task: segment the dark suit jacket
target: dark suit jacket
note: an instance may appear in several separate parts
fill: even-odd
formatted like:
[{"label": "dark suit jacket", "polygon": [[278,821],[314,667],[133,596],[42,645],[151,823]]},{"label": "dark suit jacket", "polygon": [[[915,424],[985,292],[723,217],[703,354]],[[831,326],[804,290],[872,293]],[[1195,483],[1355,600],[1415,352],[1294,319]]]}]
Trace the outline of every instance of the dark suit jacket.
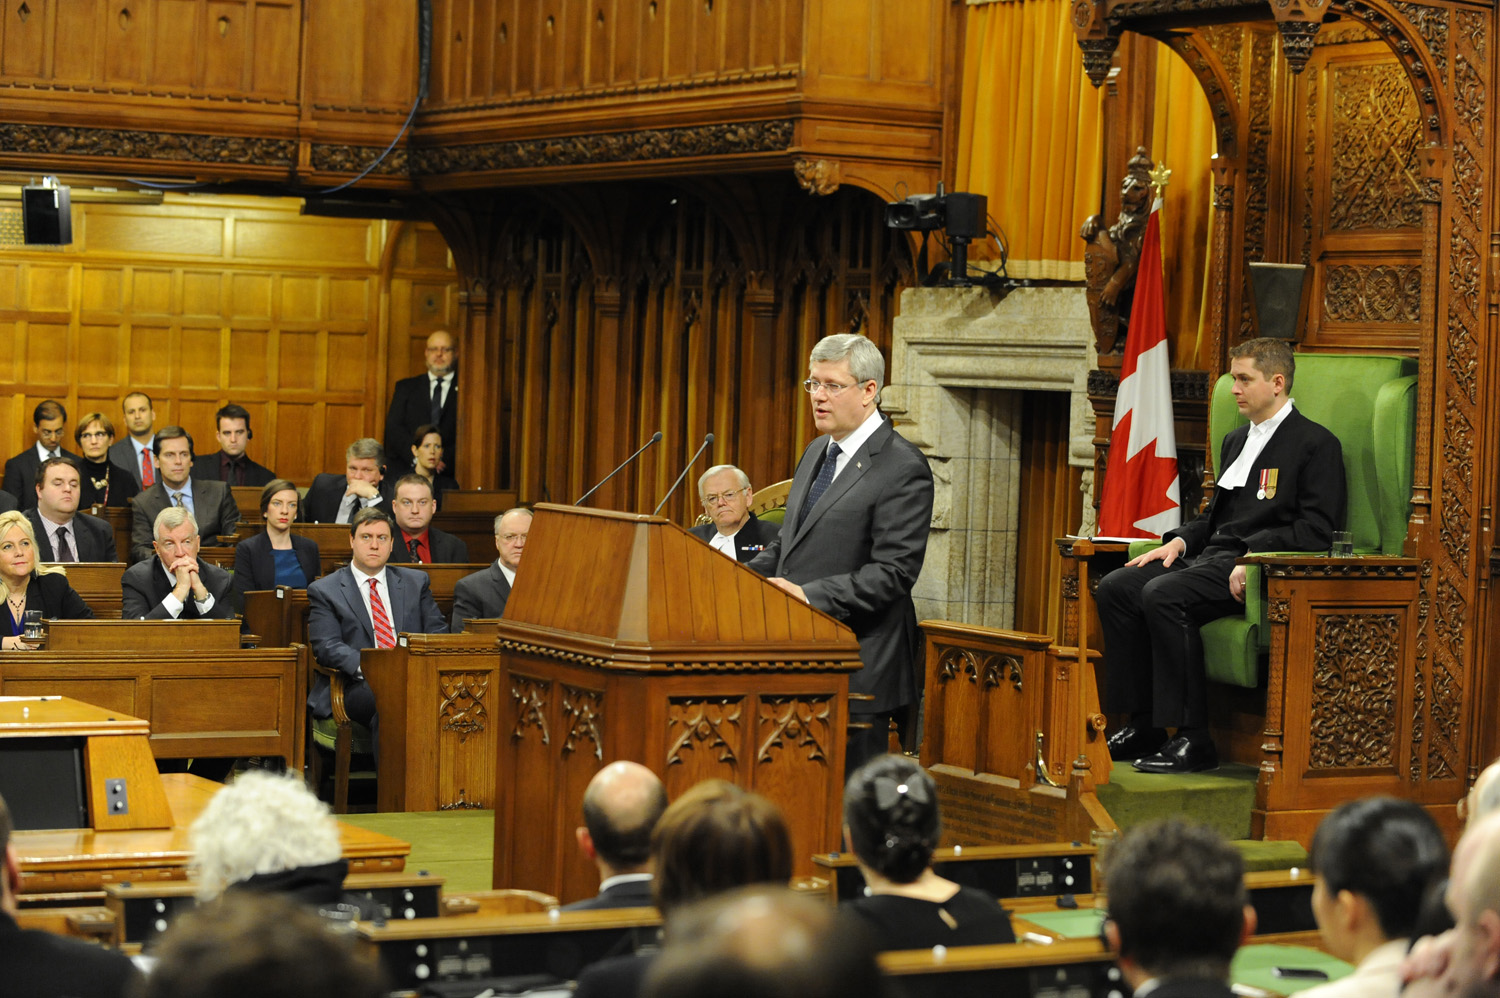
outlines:
[{"label": "dark suit jacket", "polygon": [[[106,521],[87,513],[77,513],[69,524],[69,538],[74,554],[74,560],[82,562],[118,562],[118,557],[113,530]],[[48,532],[37,509],[33,508],[25,512],[36,535],[39,559],[48,563],[55,561],[55,555]]]},{"label": "dark suit jacket", "polygon": [[[322,665],[338,669],[350,678],[360,675],[360,650],[375,647],[374,629],[353,569],[347,565],[309,585],[308,638],[315,659]],[[388,565],[386,569],[390,603],[387,608],[395,633],[447,633],[448,629],[433,599],[427,574],[421,570],[400,568]],[[330,716],[331,704],[327,677],[319,675],[307,702],[318,718]]]},{"label": "dark suit jacket", "polygon": [[2,489],[0,489],[0,513],[17,510],[18,506],[16,498]]},{"label": "dark suit jacket", "polygon": [[[336,523],[339,509],[348,488],[348,476],[320,473],[315,477],[300,506],[299,519],[306,522]],[[375,505],[389,515],[393,515],[392,502],[393,497],[389,483],[391,477],[387,474],[380,484],[381,501]]]},{"label": "dark suit jacket", "polygon": [[[69,584],[64,574],[57,573],[43,575],[32,575],[26,593],[28,610],[40,610],[44,619],[55,620],[94,619],[94,613]],[[1,611],[8,615],[8,607]]]},{"label": "dark suit jacket", "polygon": [[[463,564],[468,562],[469,558],[467,546],[463,540],[445,532],[429,526],[428,531],[428,543],[432,557],[432,562],[438,564]],[[414,562],[401,531],[398,526],[390,560],[392,563],[409,564]]]},{"label": "dark suit jacket", "polygon": [[[233,585],[238,606],[243,607],[243,594],[248,591],[272,589],[275,585],[275,560],[268,533],[264,530],[239,542],[236,546]],[[320,570],[320,552],[317,543],[311,539],[291,534],[292,547],[303,572],[310,583],[318,577]]]},{"label": "dark suit jacket", "polygon": [[[240,513],[229,487],[221,482],[191,479],[195,518],[201,539],[210,544],[217,534],[234,534],[238,528]],[[133,564],[153,557],[154,523],[157,515],[171,504],[167,489],[159,481],[135,498],[132,529],[131,558]]]},{"label": "dark suit jacket", "polygon": [[127,435],[124,439],[118,440],[111,446],[108,452],[109,460],[130,472],[139,487],[144,487],[141,477],[141,469],[131,440]]},{"label": "dark suit jacket", "polygon": [[1153,998],[1232,998],[1234,993],[1229,985],[1223,981],[1204,978],[1167,978],[1161,980],[1156,989],[1150,992]]},{"label": "dark suit jacket", "polygon": [[463,630],[469,620],[499,618],[503,615],[511,587],[497,561],[482,571],[466,576],[455,584],[451,632],[457,633]]},{"label": "dark suit jacket", "polygon": [[[217,451],[210,454],[195,456],[189,476],[196,480],[201,479],[219,481],[226,481],[221,476],[220,462],[222,451]],[[244,486],[264,487],[276,477],[271,470],[247,457],[244,459],[245,475]]]},{"label": "dark suit jacket", "polygon": [[[122,574],[122,619],[172,619],[161,604],[163,599],[173,591],[173,583],[164,572],[159,560],[154,554],[151,558],[131,566]],[[199,560],[199,574],[201,580],[214,599],[214,605],[202,619],[232,619],[236,615],[230,574],[208,562]],[[190,592],[177,619],[201,619]]]},{"label": "dark suit jacket", "polygon": [[562,911],[596,910],[641,907],[649,907],[654,905],[651,880],[638,880],[614,885],[595,896],[562,906]]},{"label": "dark suit jacket", "polygon": [[[418,427],[431,422],[431,393],[428,373],[424,373],[400,380],[395,384],[386,418],[384,448],[392,479],[411,469],[413,436]],[[442,410],[442,417],[438,424],[444,450],[445,474],[453,476],[456,464],[456,430],[458,377],[456,368]]]},{"label": "dark suit jacket", "polygon": [[120,998],[130,992],[139,975],[130,959],[117,951],[40,930],[21,930],[10,915],[0,912],[0,975],[6,998],[53,998],[62,994],[79,998]]},{"label": "dark suit jacket", "polygon": [[767,577],[782,577],[802,587],[811,605],[848,624],[859,639],[863,668],[850,677],[850,693],[874,694],[874,702],[862,705],[867,712],[886,712],[912,702],[920,691],[921,639],[910,594],[923,564],[933,505],[933,479],[925,456],[886,421],[849,458],[849,462],[798,527],[798,517],[830,438],[825,435],[814,440],[804,452],[795,472],[781,535],[748,565]]},{"label": "dark suit jacket", "polygon": [[648,953],[636,953],[600,960],[583,968],[578,975],[575,998],[636,998],[643,993],[644,982],[657,954],[653,951]]},{"label": "dark suit jacket", "polygon": [[[734,536],[736,552],[736,560],[743,564],[747,564],[760,554],[766,547],[780,535],[781,525],[773,522],[760,520],[752,511],[748,520]],[[691,527],[689,532],[707,542],[712,542],[717,532],[717,527],[712,523]]]},{"label": "dark suit jacket", "polygon": [[[7,460],[4,467],[3,481],[0,486],[16,500],[17,508],[24,511],[33,508],[36,504],[36,488],[41,462],[38,456],[35,443],[24,451]],[[82,458],[78,455],[61,448],[59,454],[81,463]]]},{"label": "dark suit jacket", "polygon": [[[1253,464],[1244,488],[1237,490],[1216,489],[1205,513],[1163,536],[1165,541],[1180,537],[1185,543],[1187,556],[1197,556],[1209,550],[1240,555],[1249,552],[1294,551],[1325,551],[1330,547],[1332,530],[1341,529],[1345,519],[1346,483],[1340,443],[1332,433],[1294,409],[1272,435]],[[1244,424],[1224,436],[1218,467],[1226,470],[1244,447],[1250,425]],[[1262,469],[1277,469],[1276,495],[1255,500]]]}]

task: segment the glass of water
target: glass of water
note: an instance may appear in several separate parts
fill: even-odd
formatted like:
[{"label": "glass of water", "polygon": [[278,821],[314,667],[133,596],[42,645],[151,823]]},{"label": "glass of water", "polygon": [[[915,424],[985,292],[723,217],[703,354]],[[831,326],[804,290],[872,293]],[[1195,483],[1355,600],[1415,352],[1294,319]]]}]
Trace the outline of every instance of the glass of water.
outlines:
[{"label": "glass of water", "polygon": [[1352,557],[1354,552],[1352,533],[1348,531],[1335,531],[1332,535],[1331,555],[1335,557]]}]

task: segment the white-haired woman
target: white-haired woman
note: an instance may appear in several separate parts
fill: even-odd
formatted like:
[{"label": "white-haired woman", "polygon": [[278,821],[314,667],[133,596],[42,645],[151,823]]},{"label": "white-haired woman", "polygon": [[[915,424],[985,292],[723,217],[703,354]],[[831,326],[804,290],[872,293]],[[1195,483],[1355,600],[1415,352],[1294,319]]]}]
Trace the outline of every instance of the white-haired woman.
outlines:
[{"label": "white-haired woman", "polygon": [[34,650],[37,646],[26,642],[23,637],[25,613],[38,610],[45,619],[92,619],[95,615],[68,583],[61,565],[42,566],[37,559],[37,544],[32,524],[22,512],[10,511],[0,515],[0,596],[5,603],[0,618],[0,650],[13,651]]}]

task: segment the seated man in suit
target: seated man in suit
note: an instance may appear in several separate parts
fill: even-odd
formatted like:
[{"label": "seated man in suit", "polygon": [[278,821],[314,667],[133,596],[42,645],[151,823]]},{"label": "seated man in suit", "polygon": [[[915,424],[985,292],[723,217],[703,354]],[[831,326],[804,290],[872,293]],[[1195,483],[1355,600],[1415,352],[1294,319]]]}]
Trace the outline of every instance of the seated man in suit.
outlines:
[{"label": "seated man in suit", "polygon": [[743,471],[732,465],[719,465],[709,469],[699,478],[698,491],[705,511],[713,523],[692,527],[690,531],[727,556],[742,563],[749,561],[780,535],[780,524],[759,520],[750,508],[754,494],[748,478]]},{"label": "seated man in suit", "polygon": [[391,516],[392,494],[384,483],[384,452],[379,443],[371,438],[360,438],[346,448],[346,473],[343,477],[321,472],[315,477],[304,498],[302,512],[304,522],[350,523],[355,513],[364,508],[377,508]]},{"label": "seated man in suit", "polygon": [[650,844],[652,832],[668,804],[662,781],[647,767],[631,761],[617,761],[601,769],[588,783],[582,805],[584,824],[574,831],[580,851],[597,866],[601,882],[598,895],[563,906],[566,911],[652,906],[652,870]]},{"label": "seated man in suit", "polygon": [[107,522],[91,515],[77,513],[82,482],[77,467],[71,458],[57,457],[42,463],[36,488],[36,506],[26,512],[37,538],[39,559],[43,562],[118,562],[113,530]]},{"label": "seated man in suit", "polygon": [[498,559],[490,567],[459,580],[455,587],[452,621],[454,634],[463,631],[469,620],[498,618],[502,616],[514,581],[516,569],[523,554],[533,515],[528,509],[516,508],[499,515],[495,521],[495,536]]},{"label": "seated man in suit", "polygon": [[155,418],[154,405],[150,397],[143,392],[134,391],[124,397],[121,404],[126,430],[126,436],[110,446],[109,459],[121,467],[130,470],[140,490],[156,483],[153,447],[155,436],[154,424]]},{"label": "seated man in suit", "polygon": [[424,357],[427,373],[398,380],[394,387],[385,425],[385,449],[391,461],[392,474],[399,474],[412,470],[413,456],[410,449],[417,429],[425,424],[435,425],[441,437],[443,458],[436,471],[455,478],[457,393],[456,368],[457,346],[449,332],[438,330],[427,337]]},{"label": "seated man in suit", "polygon": [[[427,573],[387,565],[392,551],[394,526],[389,516],[381,509],[360,509],[351,524],[351,562],[308,586],[309,613],[308,626],[309,644],[318,663],[344,673],[344,705],[351,720],[369,727],[378,752],[378,717],[374,695],[361,672],[361,649],[395,647],[397,633],[447,633],[448,629],[431,594]],[[307,703],[319,720],[331,716],[331,698],[327,676],[319,674]]]},{"label": "seated man in suit", "polygon": [[467,546],[463,540],[431,526],[431,522],[436,511],[436,504],[431,482],[423,476],[408,473],[395,484],[394,514],[400,533],[396,540],[391,561],[395,563],[418,563],[461,564],[469,562]]},{"label": "seated man in suit", "polygon": [[[1103,577],[1095,595],[1104,638],[1106,669],[1105,710],[1129,716],[1129,721],[1107,738],[1111,758],[1149,773],[1185,773],[1218,768],[1217,753],[1208,730],[1207,684],[1200,625],[1244,610],[1246,569],[1236,561],[1250,551],[1328,551],[1334,530],[1343,528],[1346,487],[1341,445],[1330,431],[1298,412],[1291,399],[1295,360],[1286,341],[1260,337],[1243,343],[1229,351],[1237,407],[1251,422],[1226,434],[1218,460],[1219,476],[1205,513],[1165,535],[1163,544]],[[1167,728],[1177,729],[1168,741]]]},{"label": "seated man in suit", "polygon": [[222,482],[192,479],[193,439],[181,426],[167,426],[156,434],[153,447],[158,482],[136,497],[134,504],[131,557],[133,563],[151,558],[153,526],[161,510],[174,506],[184,508],[191,514],[201,534],[212,539],[221,534],[234,534],[238,528],[240,513],[229,487]]},{"label": "seated man in suit", "polygon": [[220,408],[215,415],[217,429],[216,436],[221,448],[218,452],[195,457],[191,472],[192,478],[215,480],[234,486],[263,487],[276,477],[271,470],[250,459],[246,454],[247,444],[254,434],[249,425],[250,414],[243,406],[231,403]]},{"label": "seated man in suit", "polygon": [[127,569],[122,576],[122,619],[231,619],[235,617],[229,573],[210,563],[198,560],[199,532],[192,514],[183,507],[169,506],[159,511],[154,521],[154,556]]},{"label": "seated man in suit", "polygon": [[36,500],[35,490],[42,462],[54,457],[65,456],[78,460],[76,455],[62,448],[66,430],[67,412],[60,403],[49,399],[37,404],[33,413],[35,445],[5,461],[2,489],[15,499],[17,508],[24,511],[34,507]]}]

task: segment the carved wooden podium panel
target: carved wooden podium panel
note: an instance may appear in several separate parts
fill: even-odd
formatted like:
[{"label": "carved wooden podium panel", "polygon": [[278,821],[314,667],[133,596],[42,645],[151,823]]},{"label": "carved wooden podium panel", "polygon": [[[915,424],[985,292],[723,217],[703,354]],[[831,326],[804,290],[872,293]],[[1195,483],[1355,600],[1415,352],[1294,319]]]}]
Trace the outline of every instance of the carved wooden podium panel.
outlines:
[{"label": "carved wooden podium panel", "polygon": [[849,628],[787,595],[664,518],[540,504],[499,632],[500,686],[492,695],[497,738],[494,885],[541,890],[568,901],[595,894],[598,876],[573,843],[585,786],[603,764],[622,759],[638,761],[661,775],[672,798],[701,779],[721,778],[762,794],[780,805],[791,829],[798,874],[812,873],[811,854],[838,848],[849,673],[860,668],[857,643]]}]

